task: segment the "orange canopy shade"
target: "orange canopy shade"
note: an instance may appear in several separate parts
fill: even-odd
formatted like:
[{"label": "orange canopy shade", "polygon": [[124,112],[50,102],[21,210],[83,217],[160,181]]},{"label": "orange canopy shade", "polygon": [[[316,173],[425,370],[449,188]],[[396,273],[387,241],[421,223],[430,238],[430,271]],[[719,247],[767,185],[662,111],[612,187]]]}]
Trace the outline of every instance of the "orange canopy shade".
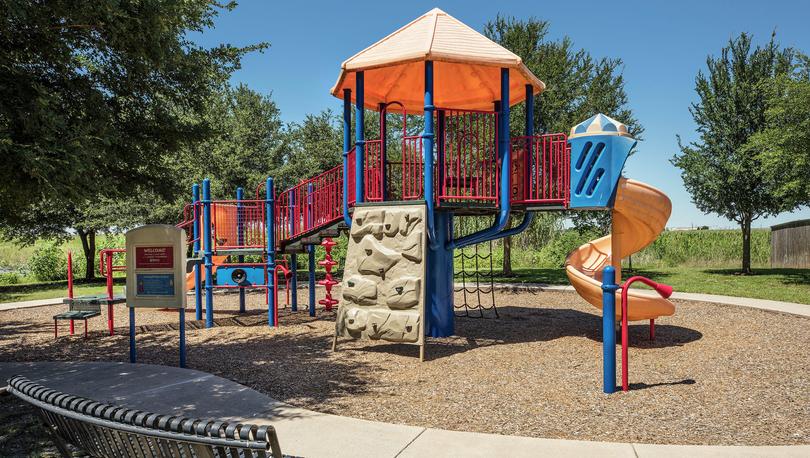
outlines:
[{"label": "orange canopy shade", "polygon": [[[536,94],[544,91],[545,85],[523,63],[521,58],[436,7],[388,36],[343,62],[339,78],[331,93],[341,99],[344,88],[352,90],[352,101],[355,101],[355,76],[358,71],[364,71],[364,101],[367,108],[376,109],[379,103],[400,102],[409,113],[422,113],[424,104],[424,61],[434,61],[434,105],[443,108],[478,110],[492,110],[494,101],[500,99],[500,68],[508,68],[510,79],[510,106],[525,100],[525,85],[531,85]],[[394,105],[388,110],[401,112],[401,107]]]}]

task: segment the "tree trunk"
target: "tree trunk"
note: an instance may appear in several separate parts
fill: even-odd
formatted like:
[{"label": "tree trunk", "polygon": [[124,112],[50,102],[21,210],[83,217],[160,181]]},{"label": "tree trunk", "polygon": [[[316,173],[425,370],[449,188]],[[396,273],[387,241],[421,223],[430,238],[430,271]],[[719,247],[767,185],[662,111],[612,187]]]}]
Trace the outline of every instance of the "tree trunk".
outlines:
[{"label": "tree trunk", "polygon": [[503,275],[509,277],[514,275],[512,270],[511,259],[511,237],[505,237],[503,240]]},{"label": "tree trunk", "polygon": [[743,242],[742,247],[743,251],[742,256],[742,274],[752,274],[751,265],[751,226],[752,222],[751,219],[752,218],[745,216],[741,225]]},{"label": "tree trunk", "polygon": [[95,278],[95,265],[94,265],[96,249],[96,245],[95,238],[96,234],[95,230],[85,231],[81,229],[76,229],[81,241],[86,263],[85,278],[87,280],[91,280]]}]

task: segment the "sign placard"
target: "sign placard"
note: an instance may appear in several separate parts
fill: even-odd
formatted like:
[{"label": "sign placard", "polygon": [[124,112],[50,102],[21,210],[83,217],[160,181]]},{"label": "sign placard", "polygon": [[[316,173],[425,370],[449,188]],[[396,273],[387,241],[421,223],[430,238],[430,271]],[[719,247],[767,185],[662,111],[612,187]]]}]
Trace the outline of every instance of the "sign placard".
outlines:
[{"label": "sign placard", "polygon": [[136,254],[135,258],[136,262],[136,269],[147,269],[151,268],[162,269],[169,269],[173,268],[173,246],[164,246],[146,247],[140,246],[136,248]]},{"label": "sign placard", "polygon": [[127,252],[135,262],[127,263],[127,303],[129,307],[174,308],[184,308],[186,304],[186,295],[185,268],[186,260],[185,231],[170,225],[147,225],[128,231],[126,235],[126,244]]},{"label": "sign placard", "polygon": [[174,275],[170,273],[162,274],[141,274],[136,274],[137,292],[137,296],[173,296],[175,288],[174,281]]}]

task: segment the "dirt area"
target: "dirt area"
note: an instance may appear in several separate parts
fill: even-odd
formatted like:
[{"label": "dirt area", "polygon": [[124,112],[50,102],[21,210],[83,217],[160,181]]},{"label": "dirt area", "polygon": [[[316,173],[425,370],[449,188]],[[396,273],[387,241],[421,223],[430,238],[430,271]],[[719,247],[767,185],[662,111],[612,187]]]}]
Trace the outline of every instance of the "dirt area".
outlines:
[{"label": "dirt area", "polygon": [[[655,341],[649,341],[647,324],[631,325],[630,375],[633,391],[608,396],[601,392],[601,349],[599,312],[570,292],[499,292],[496,297],[501,319],[458,318],[456,338],[428,339],[427,362],[418,362],[418,347],[342,340],[335,354],[330,350],[335,314],[319,310],[316,318],[283,310],[280,329],[268,329],[262,294],[249,295],[247,315],[237,314],[236,295],[216,296],[216,328],[205,330],[198,321],[187,326],[189,367],[232,379],[289,403],[319,411],[380,421],[439,428],[553,438],[683,444],[810,444],[810,319],[731,306],[678,301],[676,315],[657,321]],[[105,335],[106,319],[92,318],[90,339],[80,338],[81,324],[77,324],[77,336],[68,337],[66,322],[55,341],[51,316],[64,308],[59,306],[0,312],[0,361],[76,360],[128,360],[127,309],[117,307],[116,337]],[[138,362],[173,365],[177,363],[177,311],[138,310]],[[300,292],[301,303],[307,301],[306,291]]]}]

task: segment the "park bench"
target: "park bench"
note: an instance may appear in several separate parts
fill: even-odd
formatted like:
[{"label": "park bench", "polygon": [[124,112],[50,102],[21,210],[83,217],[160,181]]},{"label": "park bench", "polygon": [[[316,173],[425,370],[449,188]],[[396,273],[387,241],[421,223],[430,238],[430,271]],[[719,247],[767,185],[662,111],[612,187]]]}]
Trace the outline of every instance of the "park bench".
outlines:
[{"label": "park bench", "polygon": [[63,320],[70,320],[70,333],[73,334],[74,330],[74,320],[84,320],[84,336],[87,337],[87,319],[101,315],[101,305],[106,304],[108,308],[108,324],[110,335],[113,335],[113,316],[112,305],[126,302],[125,296],[114,296],[110,299],[107,295],[96,295],[92,296],[81,296],[73,298],[66,298],[62,301],[69,306],[68,311],[54,315],[54,336],[58,338],[58,321]]},{"label": "park bench", "polygon": [[272,426],[236,423],[212,420],[205,420],[157,414],[103,403],[53,390],[20,376],[15,376],[8,380],[8,391],[20,399],[34,406],[62,455],[66,457],[72,456],[67,444],[72,445],[93,456],[102,457],[213,457],[224,458],[282,457],[277,435]]}]

